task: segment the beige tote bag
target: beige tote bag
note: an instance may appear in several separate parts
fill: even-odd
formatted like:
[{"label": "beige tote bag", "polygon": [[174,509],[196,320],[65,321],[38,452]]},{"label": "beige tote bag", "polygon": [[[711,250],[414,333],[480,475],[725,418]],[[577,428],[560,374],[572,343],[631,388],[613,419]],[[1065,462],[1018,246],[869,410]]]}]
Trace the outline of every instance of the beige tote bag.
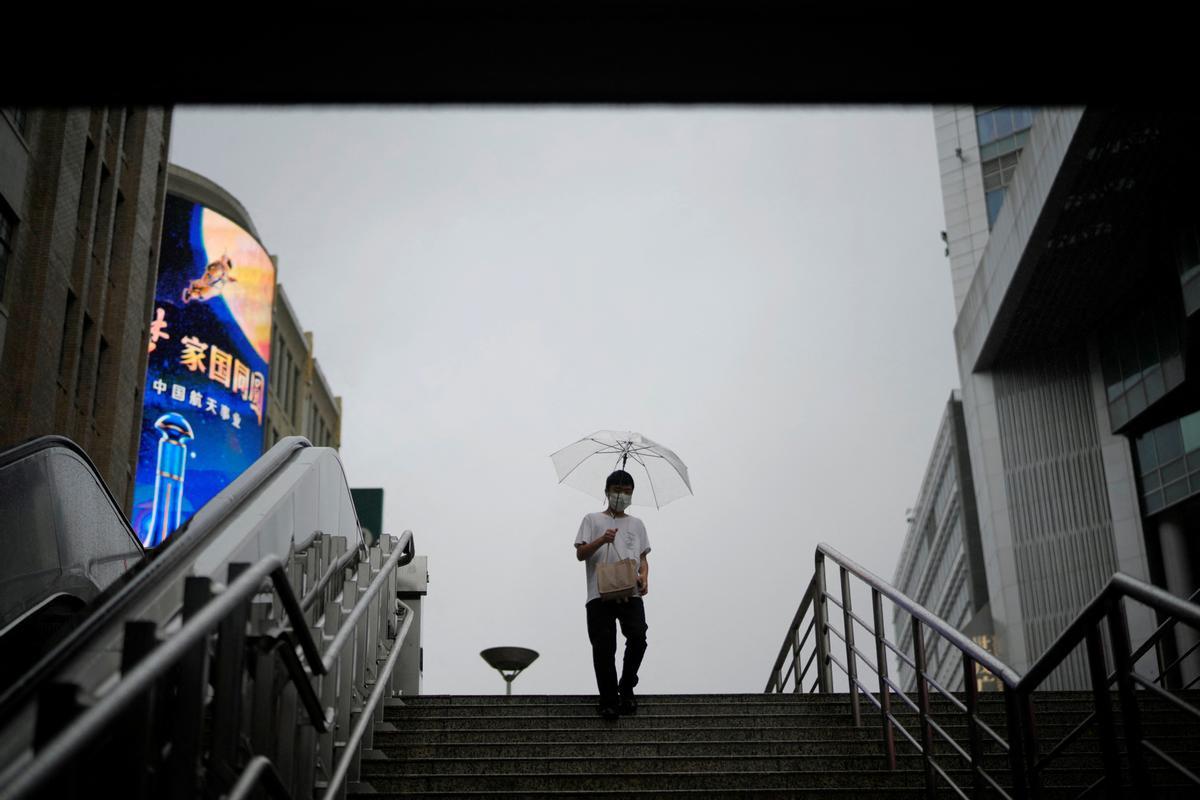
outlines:
[{"label": "beige tote bag", "polygon": [[[602,562],[597,565],[597,584],[601,599],[606,600],[627,600],[636,596],[638,591],[637,580],[638,562],[632,559],[624,559],[614,562]],[[611,548],[613,544],[609,543],[607,547]]]}]

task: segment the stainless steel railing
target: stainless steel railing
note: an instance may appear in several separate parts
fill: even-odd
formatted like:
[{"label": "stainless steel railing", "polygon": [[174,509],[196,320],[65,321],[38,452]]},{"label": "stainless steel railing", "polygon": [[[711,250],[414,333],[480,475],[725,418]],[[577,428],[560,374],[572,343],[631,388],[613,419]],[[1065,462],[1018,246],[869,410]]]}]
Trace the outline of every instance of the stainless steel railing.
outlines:
[{"label": "stainless steel railing", "polygon": [[0,778],[0,798],[93,795],[107,782],[119,780],[122,795],[191,798],[199,795],[243,797],[259,786],[277,796],[339,798],[347,781],[357,780],[362,749],[370,746],[374,720],[382,719],[384,699],[394,695],[394,667],[413,615],[396,598],[396,569],[414,556],[412,533],[406,531],[400,538],[382,537],[380,546],[366,551],[347,548],[345,538],[318,536],[286,566],[278,555],[269,555],[252,564],[230,564],[226,587],[217,587],[207,576],[186,579],[182,625],[165,639],[154,622],[126,620],[120,679],[90,707],[62,683],[45,686],[38,708],[38,735],[32,760],[11,766]]},{"label": "stainless steel railing", "polygon": [[[822,692],[833,692],[833,667],[846,677],[851,717],[856,727],[863,724],[860,699],[865,696],[878,710],[880,733],[889,769],[896,769],[896,734],[908,741],[922,757],[927,797],[934,797],[940,785],[961,797],[1037,798],[1043,795],[1041,774],[1093,725],[1098,730],[1103,772],[1080,796],[1102,788],[1112,797],[1121,793],[1122,751],[1135,787],[1151,786],[1145,756],[1149,753],[1186,780],[1200,786],[1200,777],[1144,736],[1140,720],[1141,698],[1151,696],[1199,722],[1200,710],[1165,687],[1168,674],[1191,653],[1190,649],[1166,665],[1160,651],[1165,636],[1181,623],[1200,631],[1199,591],[1186,601],[1119,572],[1023,677],[952,626],[868,570],[824,543],[815,553],[815,568],[771,671],[765,691]],[[1079,646],[1085,646],[1091,675],[1093,710],[1063,738],[1049,742],[1036,726],[1036,690]],[[927,633],[950,646],[961,660],[964,690],[961,699],[941,685],[926,667]],[[1148,640],[1136,649],[1130,644],[1125,604],[1133,601],[1153,609],[1164,621]],[[1005,714],[1004,730],[998,731],[982,718],[978,678],[986,672],[1001,687]],[[912,657],[887,637],[882,604],[886,599],[911,620]],[[888,675],[892,656],[915,671],[915,700]],[[853,609],[851,580],[870,588],[873,619],[868,623]],[[1135,666],[1152,650],[1158,652],[1158,678],[1142,676]],[[826,561],[838,565],[841,598],[826,590]],[[917,715],[916,731],[910,731],[893,710],[893,702],[901,703]],[[1110,689],[1117,684],[1124,748],[1119,747]],[[949,718],[960,713],[966,728],[965,741],[958,741],[950,732]],[[855,628],[863,630],[875,643],[873,658],[856,645]],[[860,664],[877,675],[877,692],[873,693],[859,678]],[[988,750],[1003,753],[1007,767],[999,771],[987,767],[996,760],[984,757]],[[970,773],[969,785],[949,773],[965,763]],[[845,661],[833,652],[831,636],[844,645]],[[841,627],[831,624],[830,604],[840,610]],[[931,691],[944,702],[939,710],[931,700]],[[949,752],[949,759],[935,755],[938,748]]]}]

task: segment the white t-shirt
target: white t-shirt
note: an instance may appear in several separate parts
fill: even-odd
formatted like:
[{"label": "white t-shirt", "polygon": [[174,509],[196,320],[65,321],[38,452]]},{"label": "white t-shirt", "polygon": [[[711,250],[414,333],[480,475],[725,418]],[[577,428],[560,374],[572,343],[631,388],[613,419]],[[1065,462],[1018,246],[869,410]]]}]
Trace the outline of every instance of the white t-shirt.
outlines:
[{"label": "white t-shirt", "polygon": [[604,562],[614,562],[626,559],[638,560],[651,551],[644,523],[634,516],[613,517],[602,511],[588,514],[583,519],[575,539],[575,544],[588,544],[604,534],[607,529],[617,528],[616,537],[612,545],[603,545],[585,561],[587,585],[587,602],[599,599],[596,572],[596,564]]}]

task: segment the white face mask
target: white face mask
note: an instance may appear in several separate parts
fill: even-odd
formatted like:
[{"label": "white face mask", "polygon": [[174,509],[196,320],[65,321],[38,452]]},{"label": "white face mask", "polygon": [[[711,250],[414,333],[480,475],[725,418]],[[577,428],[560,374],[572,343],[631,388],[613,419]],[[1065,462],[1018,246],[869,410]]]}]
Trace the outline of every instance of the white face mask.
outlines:
[{"label": "white face mask", "polygon": [[631,494],[625,494],[609,493],[607,496],[611,509],[617,513],[622,513],[631,503]]}]

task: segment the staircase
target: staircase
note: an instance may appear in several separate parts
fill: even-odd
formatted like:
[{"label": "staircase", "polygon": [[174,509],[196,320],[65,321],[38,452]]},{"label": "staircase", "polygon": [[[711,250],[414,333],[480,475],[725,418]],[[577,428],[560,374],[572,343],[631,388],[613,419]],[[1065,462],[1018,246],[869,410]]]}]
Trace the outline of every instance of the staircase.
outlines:
[{"label": "staircase", "polygon": [[[854,728],[846,695],[641,695],[639,715],[608,723],[596,716],[594,696],[422,696],[391,703],[374,735],[374,751],[363,754],[361,782],[349,786],[351,796],[413,798],[455,797],[716,796],[799,798],[838,797],[925,798],[923,760],[913,746],[900,736],[896,771],[889,770],[882,752],[878,713],[864,717],[862,727]],[[1044,798],[1074,797],[1101,775],[1097,737],[1084,735],[1045,776]],[[1177,721],[1163,709],[1153,716],[1147,707],[1147,734],[1171,743],[1168,750],[1194,769],[1200,765],[1200,729]],[[1048,692],[1039,701],[1038,727],[1064,735],[1091,710],[1090,694]],[[999,694],[980,697],[981,716],[1002,729],[1005,710]],[[1005,753],[984,744],[985,765],[1007,789]],[[965,726],[954,724],[951,705],[934,705],[934,715],[957,741],[967,741]],[[917,715],[899,710],[894,716],[920,740]],[[965,763],[950,775],[970,793],[971,777]],[[1195,796],[1163,786],[1158,797]],[[1170,775],[1154,767],[1153,777],[1174,782]],[[955,796],[939,777],[940,796]],[[938,744],[935,750],[950,757],[950,746]]]}]

